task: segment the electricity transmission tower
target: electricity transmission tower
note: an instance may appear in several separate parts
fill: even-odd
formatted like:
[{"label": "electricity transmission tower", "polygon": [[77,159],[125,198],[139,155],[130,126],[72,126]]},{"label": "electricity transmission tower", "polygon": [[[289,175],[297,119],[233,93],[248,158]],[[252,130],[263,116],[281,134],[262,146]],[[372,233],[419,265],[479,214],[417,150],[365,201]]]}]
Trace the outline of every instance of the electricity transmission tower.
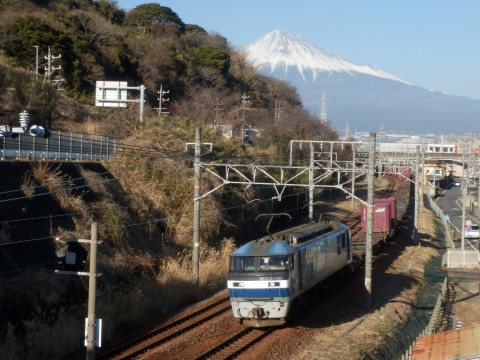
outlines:
[{"label": "electricity transmission tower", "polygon": [[322,92],[321,103],[320,120],[321,124],[327,124],[327,101],[326,96],[324,92]]}]

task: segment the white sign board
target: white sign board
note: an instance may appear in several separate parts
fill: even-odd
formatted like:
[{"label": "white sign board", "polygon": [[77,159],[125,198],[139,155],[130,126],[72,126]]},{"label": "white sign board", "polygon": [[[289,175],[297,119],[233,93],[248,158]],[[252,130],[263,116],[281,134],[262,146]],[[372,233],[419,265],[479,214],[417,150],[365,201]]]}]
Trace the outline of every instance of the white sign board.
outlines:
[{"label": "white sign board", "polygon": [[97,81],[96,83],[95,106],[102,107],[115,107],[115,108],[127,106],[127,82],[109,81]]},{"label": "white sign board", "polygon": [[[95,321],[94,337],[95,347],[101,347],[102,345],[102,319],[97,318]],[[85,331],[84,346],[87,346],[88,330],[88,318],[85,318]]]}]

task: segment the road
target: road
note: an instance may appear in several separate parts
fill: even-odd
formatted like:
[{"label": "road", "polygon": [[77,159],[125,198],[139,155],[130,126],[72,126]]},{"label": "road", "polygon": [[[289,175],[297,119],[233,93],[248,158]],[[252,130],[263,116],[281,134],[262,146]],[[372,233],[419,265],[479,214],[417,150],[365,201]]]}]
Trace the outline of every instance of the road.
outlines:
[{"label": "road", "polygon": [[[448,216],[447,223],[459,234],[458,238],[461,239],[461,232],[463,228],[462,223],[462,215],[463,211],[462,198],[462,191],[460,186],[455,186],[452,184],[448,185],[446,189],[441,192],[436,200],[437,205],[442,209],[446,216]],[[478,250],[478,243],[476,239],[465,239],[464,250]],[[474,224],[479,222],[472,215],[467,212],[465,214],[465,220],[471,220]],[[455,241],[456,248],[461,250],[461,241]],[[454,180],[461,182],[458,178]]]}]

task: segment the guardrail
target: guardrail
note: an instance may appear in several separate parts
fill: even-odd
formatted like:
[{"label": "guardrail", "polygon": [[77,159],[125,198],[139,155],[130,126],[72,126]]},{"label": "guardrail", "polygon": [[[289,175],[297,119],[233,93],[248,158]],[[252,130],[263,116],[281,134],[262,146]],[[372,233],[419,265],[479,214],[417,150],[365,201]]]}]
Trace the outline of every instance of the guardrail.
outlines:
[{"label": "guardrail", "polygon": [[0,137],[0,160],[15,159],[31,159],[54,160],[84,160],[97,161],[106,160],[115,153],[119,144],[118,140],[103,136],[78,133],[55,131],[51,131],[51,136],[48,138],[43,138],[25,135],[20,135],[16,138]]}]

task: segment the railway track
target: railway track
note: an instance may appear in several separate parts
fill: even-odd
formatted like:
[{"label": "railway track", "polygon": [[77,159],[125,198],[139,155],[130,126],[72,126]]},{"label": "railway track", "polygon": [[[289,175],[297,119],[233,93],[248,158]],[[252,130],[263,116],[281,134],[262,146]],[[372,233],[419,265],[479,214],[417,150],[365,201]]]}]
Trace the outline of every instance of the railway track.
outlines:
[{"label": "railway track", "polygon": [[[146,353],[148,358],[153,359],[162,358],[169,350],[161,350],[156,356],[153,349],[165,346],[172,348],[175,341],[180,340],[182,335],[199,327],[216,328],[215,322],[221,315],[231,311],[228,295],[219,300],[188,315],[165,325],[145,335],[102,354],[96,359],[132,359]],[[233,335],[222,336],[214,335],[208,340],[211,344],[207,351],[196,351],[192,348],[186,358],[203,359],[233,359],[250,350],[255,349],[256,344],[273,332],[276,328],[246,328],[234,330]],[[376,194],[376,197],[390,197],[398,186],[393,179],[390,184]],[[352,233],[358,232],[360,228],[360,216],[348,218],[345,222],[352,228]],[[215,337],[217,341],[212,341]]]},{"label": "railway track", "polygon": [[261,340],[269,334],[274,331],[274,328],[264,328],[260,329],[256,328],[245,328],[245,329],[236,334],[199,356],[196,360],[204,360],[208,359],[215,360],[221,360],[234,359],[239,355],[244,352],[256,343]]},{"label": "railway track", "polygon": [[225,296],[211,304],[205,306],[190,314],[184,316],[176,320],[166,324],[148,333],[110,349],[104,353],[103,352],[96,358],[100,360],[108,359],[112,360],[127,359],[131,359],[165,343],[172,340],[188,331],[193,329],[216,317],[221,315],[231,310],[228,296]]}]

